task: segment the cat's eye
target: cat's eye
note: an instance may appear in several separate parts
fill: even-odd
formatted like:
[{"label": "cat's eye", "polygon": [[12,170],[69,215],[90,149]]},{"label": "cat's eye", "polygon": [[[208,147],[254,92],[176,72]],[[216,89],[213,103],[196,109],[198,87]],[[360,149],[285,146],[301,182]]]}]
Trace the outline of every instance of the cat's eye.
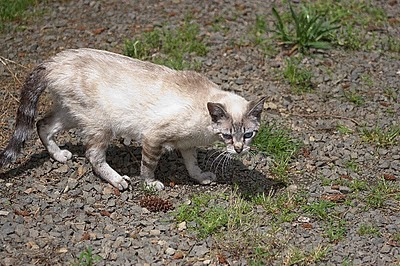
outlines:
[{"label": "cat's eye", "polygon": [[228,140],[232,139],[232,135],[228,134],[222,134],[222,136],[223,138]]},{"label": "cat's eye", "polygon": [[247,139],[252,137],[254,133],[255,132],[248,132],[244,134],[244,138]]}]

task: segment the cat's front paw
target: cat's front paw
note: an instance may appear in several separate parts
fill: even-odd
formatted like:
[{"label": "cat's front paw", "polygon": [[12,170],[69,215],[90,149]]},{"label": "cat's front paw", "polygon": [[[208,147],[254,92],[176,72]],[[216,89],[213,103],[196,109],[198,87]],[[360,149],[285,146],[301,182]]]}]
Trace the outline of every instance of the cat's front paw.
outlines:
[{"label": "cat's front paw", "polygon": [[125,176],[121,176],[118,178],[113,179],[115,180],[110,180],[110,183],[115,187],[121,191],[123,191],[127,189],[131,180],[129,177],[124,175]]},{"label": "cat's front paw", "polygon": [[146,188],[149,189],[153,189],[159,191],[163,190],[164,189],[164,185],[160,181],[156,181],[152,180],[150,181],[146,180],[145,183]]},{"label": "cat's front paw", "polygon": [[198,183],[204,185],[208,185],[215,181],[216,179],[216,175],[214,173],[210,172],[202,172],[200,175],[192,177],[198,182]]}]

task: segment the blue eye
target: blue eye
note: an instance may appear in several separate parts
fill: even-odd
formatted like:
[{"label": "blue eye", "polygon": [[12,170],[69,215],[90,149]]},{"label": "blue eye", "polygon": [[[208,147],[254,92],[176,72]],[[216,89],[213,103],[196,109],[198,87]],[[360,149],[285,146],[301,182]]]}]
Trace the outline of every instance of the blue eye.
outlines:
[{"label": "blue eye", "polygon": [[224,139],[228,139],[228,140],[232,139],[232,135],[228,134],[222,134],[222,136]]},{"label": "blue eye", "polygon": [[252,137],[253,136],[253,132],[248,132],[244,134],[244,138],[247,139]]}]

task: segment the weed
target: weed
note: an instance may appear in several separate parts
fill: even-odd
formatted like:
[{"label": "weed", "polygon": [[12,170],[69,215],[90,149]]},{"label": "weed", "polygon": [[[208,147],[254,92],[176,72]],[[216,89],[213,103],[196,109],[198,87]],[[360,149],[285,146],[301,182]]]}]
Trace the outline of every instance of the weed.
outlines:
[{"label": "weed", "polygon": [[190,58],[192,54],[199,56],[203,56],[207,54],[207,49],[201,38],[199,38],[199,25],[185,21],[183,25],[175,29],[157,28],[150,32],[146,32],[137,38],[132,40],[127,40],[125,43],[124,54],[128,56],[144,60],[150,60],[155,63],[164,65],[179,70],[191,68],[197,69],[200,65],[200,63]]},{"label": "weed", "polygon": [[361,137],[363,141],[371,143],[375,143],[377,146],[381,147],[385,147],[398,144],[397,143],[397,137],[399,136],[400,132],[400,128],[399,126],[396,126],[388,128],[383,128],[377,127],[370,129],[362,129],[361,132]]},{"label": "weed", "polygon": [[353,160],[349,160],[345,162],[345,166],[347,169],[356,173],[358,173],[360,169],[359,168],[358,164]]},{"label": "weed", "polygon": [[284,78],[288,81],[294,91],[298,93],[306,92],[310,92],[312,89],[312,85],[311,80],[312,74],[309,68],[307,68],[300,66],[300,64],[299,59],[295,58],[290,58],[286,59],[286,65],[284,71],[283,69],[283,74]]},{"label": "weed", "polygon": [[358,230],[358,234],[361,236],[368,235],[378,236],[380,235],[379,228],[370,224],[361,224]]},{"label": "weed", "polygon": [[384,89],[384,94],[388,99],[393,101],[397,103],[398,95],[399,88],[397,89],[389,87],[388,87]]},{"label": "weed", "polygon": [[317,263],[323,260],[326,256],[329,248],[328,246],[324,247],[320,245],[315,248],[315,249],[308,252],[306,252],[297,247],[290,247],[289,250],[284,259],[283,265],[308,265]]},{"label": "weed", "polygon": [[319,219],[323,220],[329,217],[329,209],[335,206],[336,206],[336,204],[332,202],[324,200],[321,200],[317,202],[314,202],[303,207],[303,210],[308,213],[310,213],[317,216]]},{"label": "weed", "polygon": [[328,237],[331,242],[336,242],[340,240],[345,236],[346,232],[346,226],[345,228],[346,222],[342,220],[336,220],[332,218],[330,218],[327,224],[327,227],[325,231],[326,236]]},{"label": "weed", "polygon": [[274,162],[274,166],[272,172],[280,178],[285,179],[290,161],[297,152],[301,144],[289,135],[288,131],[281,129],[277,128],[275,124],[262,124],[256,137],[253,142],[253,146],[257,148],[258,151],[265,153],[273,157]]},{"label": "weed", "polygon": [[362,47],[364,41],[361,36],[361,30],[357,28],[356,28],[352,25],[347,25],[346,27],[342,27],[338,33],[337,40],[337,44],[351,50],[360,50]]},{"label": "weed", "polygon": [[344,125],[339,124],[339,125],[336,126],[337,131],[342,134],[344,135],[348,135],[353,133],[354,131],[348,127]]},{"label": "weed", "polygon": [[383,46],[386,46],[388,51],[396,53],[400,53],[400,38],[392,37],[393,36],[389,36],[382,40],[383,44]]},{"label": "weed", "polygon": [[264,17],[259,15],[257,15],[254,27],[251,31],[253,36],[253,40],[254,44],[260,48],[266,55],[272,56],[276,55],[277,51],[276,47],[273,44],[271,38],[266,37],[265,35],[268,31],[266,21]]},{"label": "weed", "polygon": [[94,265],[102,259],[100,256],[96,255],[94,255],[91,247],[86,247],[86,249],[80,253],[77,264],[74,265],[79,266],[92,266]]},{"label": "weed", "polygon": [[21,17],[26,13],[26,9],[29,7],[38,3],[38,0],[1,0],[0,3],[0,30],[2,30],[5,26],[5,22],[14,20]]},{"label": "weed", "polygon": [[344,91],[344,95],[346,99],[350,102],[354,103],[355,105],[360,106],[364,104],[365,102],[365,101],[362,96],[357,93],[357,92],[351,90],[349,91]]},{"label": "weed", "polygon": [[327,49],[331,47],[330,42],[331,41],[330,34],[338,29],[340,27],[336,25],[334,20],[328,21],[323,14],[319,12],[311,5],[305,6],[301,6],[300,10],[297,14],[290,3],[289,5],[291,20],[289,25],[285,25],[284,21],[278,11],[274,8],[272,8],[272,12],[275,19],[275,32],[277,36],[284,44],[288,44],[293,46],[293,49],[297,49],[302,52],[304,52],[310,48],[321,49]]},{"label": "weed", "polygon": [[399,201],[400,199],[400,186],[394,183],[389,182],[382,178],[373,186],[371,188],[366,198],[366,201],[367,205],[373,208],[379,208],[384,206],[385,201],[389,198],[392,200]]},{"label": "weed", "polygon": [[353,179],[349,184],[348,187],[354,191],[364,191],[368,190],[368,183],[364,180],[357,179]]}]

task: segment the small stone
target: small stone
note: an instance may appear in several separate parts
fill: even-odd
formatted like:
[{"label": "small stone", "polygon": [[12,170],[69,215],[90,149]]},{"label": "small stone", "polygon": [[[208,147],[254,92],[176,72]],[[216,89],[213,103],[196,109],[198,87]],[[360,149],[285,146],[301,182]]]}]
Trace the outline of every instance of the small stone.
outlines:
[{"label": "small stone", "polygon": [[0,211],[0,216],[6,216],[11,212],[8,211]]},{"label": "small stone", "polygon": [[162,234],[161,233],[161,231],[157,229],[154,229],[150,230],[150,235],[155,236]]},{"label": "small stone", "polygon": [[67,253],[68,251],[68,249],[64,247],[59,249],[58,248],[57,253]]},{"label": "small stone", "polygon": [[56,171],[60,173],[67,173],[69,169],[69,168],[67,164],[64,164],[60,166]]},{"label": "small stone", "polygon": [[204,256],[205,254],[209,253],[209,249],[207,248],[206,244],[201,245],[196,246],[192,249],[192,253],[197,257],[201,257],[200,258]]},{"label": "small stone", "polygon": [[185,221],[178,224],[178,229],[179,231],[183,231],[183,230],[187,229],[187,226]]},{"label": "small stone", "polygon": [[169,255],[170,256],[174,255],[175,254],[175,250],[172,248],[170,247],[165,250],[165,254]]},{"label": "small stone", "polygon": [[203,263],[205,265],[209,265],[211,262],[211,260],[207,259],[208,260],[204,260]]},{"label": "small stone", "polygon": [[384,244],[380,250],[380,253],[384,254],[388,254],[391,250],[391,246],[386,244]]},{"label": "small stone", "polygon": [[297,220],[298,222],[305,223],[309,223],[310,222],[310,218],[308,217],[303,216],[299,216]]},{"label": "small stone", "polygon": [[288,192],[295,193],[297,191],[298,187],[297,185],[293,184],[291,185],[290,185],[286,188]]},{"label": "small stone", "polygon": [[345,194],[348,194],[352,192],[352,191],[349,187],[345,186],[340,186],[339,189],[339,191]]}]

